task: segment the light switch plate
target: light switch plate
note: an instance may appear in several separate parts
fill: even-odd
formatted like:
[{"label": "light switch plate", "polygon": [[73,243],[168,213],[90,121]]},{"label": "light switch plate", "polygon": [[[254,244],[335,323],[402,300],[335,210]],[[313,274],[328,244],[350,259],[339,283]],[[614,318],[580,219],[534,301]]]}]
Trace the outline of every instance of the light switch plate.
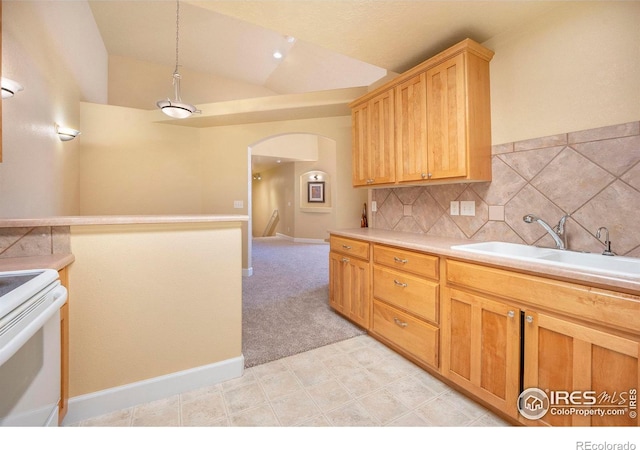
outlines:
[{"label": "light switch plate", "polygon": [[464,216],[475,216],[475,201],[461,201],[460,204],[460,214]]},{"label": "light switch plate", "polygon": [[460,202],[458,201],[451,201],[450,204],[450,214],[451,216],[455,216],[460,215]]},{"label": "light switch plate", "polygon": [[234,201],[234,208],[237,209],[242,209],[243,207],[243,201],[241,200],[238,200]]}]

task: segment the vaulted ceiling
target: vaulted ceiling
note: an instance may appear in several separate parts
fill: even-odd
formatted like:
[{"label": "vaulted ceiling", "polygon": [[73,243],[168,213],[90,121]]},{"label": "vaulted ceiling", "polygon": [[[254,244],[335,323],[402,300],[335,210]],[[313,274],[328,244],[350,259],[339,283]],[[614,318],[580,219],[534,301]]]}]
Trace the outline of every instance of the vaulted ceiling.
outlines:
[{"label": "vaulted ceiling", "polygon": [[[480,42],[518,26],[556,6],[558,1],[438,1],[368,0],[313,0],[255,1],[181,0],[180,5],[180,66],[261,86],[280,94],[301,93],[349,87],[370,85],[390,72],[400,73],[455,43],[468,37]],[[177,3],[173,0],[90,0],[89,3],[108,53],[171,66],[175,66],[176,22]],[[274,50],[280,50],[285,56],[279,61],[272,57]],[[295,42],[287,42],[287,36],[295,37]]]}]

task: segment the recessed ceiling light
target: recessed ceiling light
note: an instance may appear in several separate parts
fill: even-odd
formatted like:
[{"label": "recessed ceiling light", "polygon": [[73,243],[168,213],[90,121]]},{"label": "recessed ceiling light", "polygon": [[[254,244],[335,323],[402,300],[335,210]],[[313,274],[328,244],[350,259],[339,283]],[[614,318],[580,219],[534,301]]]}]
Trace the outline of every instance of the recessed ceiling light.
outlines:
[{"label": "recessed ceiling light", "polygon": [[283,55],[280,51],[276,51],[273,53],[273,57],[276,59],[282,59]]}]

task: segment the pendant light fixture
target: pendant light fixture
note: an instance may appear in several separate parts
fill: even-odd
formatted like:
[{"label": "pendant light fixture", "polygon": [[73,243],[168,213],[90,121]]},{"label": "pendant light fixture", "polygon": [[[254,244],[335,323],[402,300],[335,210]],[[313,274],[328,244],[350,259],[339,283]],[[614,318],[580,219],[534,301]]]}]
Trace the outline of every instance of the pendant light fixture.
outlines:
[{"label": "pendant light fixture", "polygon": [[173,101],[169,99],[157,101],[157,105],[163,113],[171,117],[180,119],[189,117],[194,113],[201,113],[195,106],[182,102],[180,94],[180,81],[181,77],[178,72],[179,62],[179,15],[180,9],[179,0],[177,0],[176,25],[176,63],[173,75],[173,82],[175,98]]}]

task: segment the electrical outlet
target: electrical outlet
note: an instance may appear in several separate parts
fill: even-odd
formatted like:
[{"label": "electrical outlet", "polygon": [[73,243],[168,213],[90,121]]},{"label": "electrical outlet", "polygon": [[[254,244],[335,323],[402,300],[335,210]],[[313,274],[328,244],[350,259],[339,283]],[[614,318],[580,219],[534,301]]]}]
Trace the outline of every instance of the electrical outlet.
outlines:
[{"label": "electrical outlet", "polygon": [[464,216],[475,216],[475,201],[461,201],[460,204],[460,214]]},{"label": "electrical outlet", "polygon": [[377,210],[377,203],[376,201],[372,201],[371,204],[371,210],[372,212],[376,212]]},{"label": "electrical outlet", "polygon": [[460,202],[458,201],[451,201],[450,204],[450,214],[451,216],[455,216],[460,215]]},{"label": "electrical outlet", "polygon": [[238,200],[234,201],[234,208],[237,209],[242,209],[243,207],[243,201],[241,200]]}]

